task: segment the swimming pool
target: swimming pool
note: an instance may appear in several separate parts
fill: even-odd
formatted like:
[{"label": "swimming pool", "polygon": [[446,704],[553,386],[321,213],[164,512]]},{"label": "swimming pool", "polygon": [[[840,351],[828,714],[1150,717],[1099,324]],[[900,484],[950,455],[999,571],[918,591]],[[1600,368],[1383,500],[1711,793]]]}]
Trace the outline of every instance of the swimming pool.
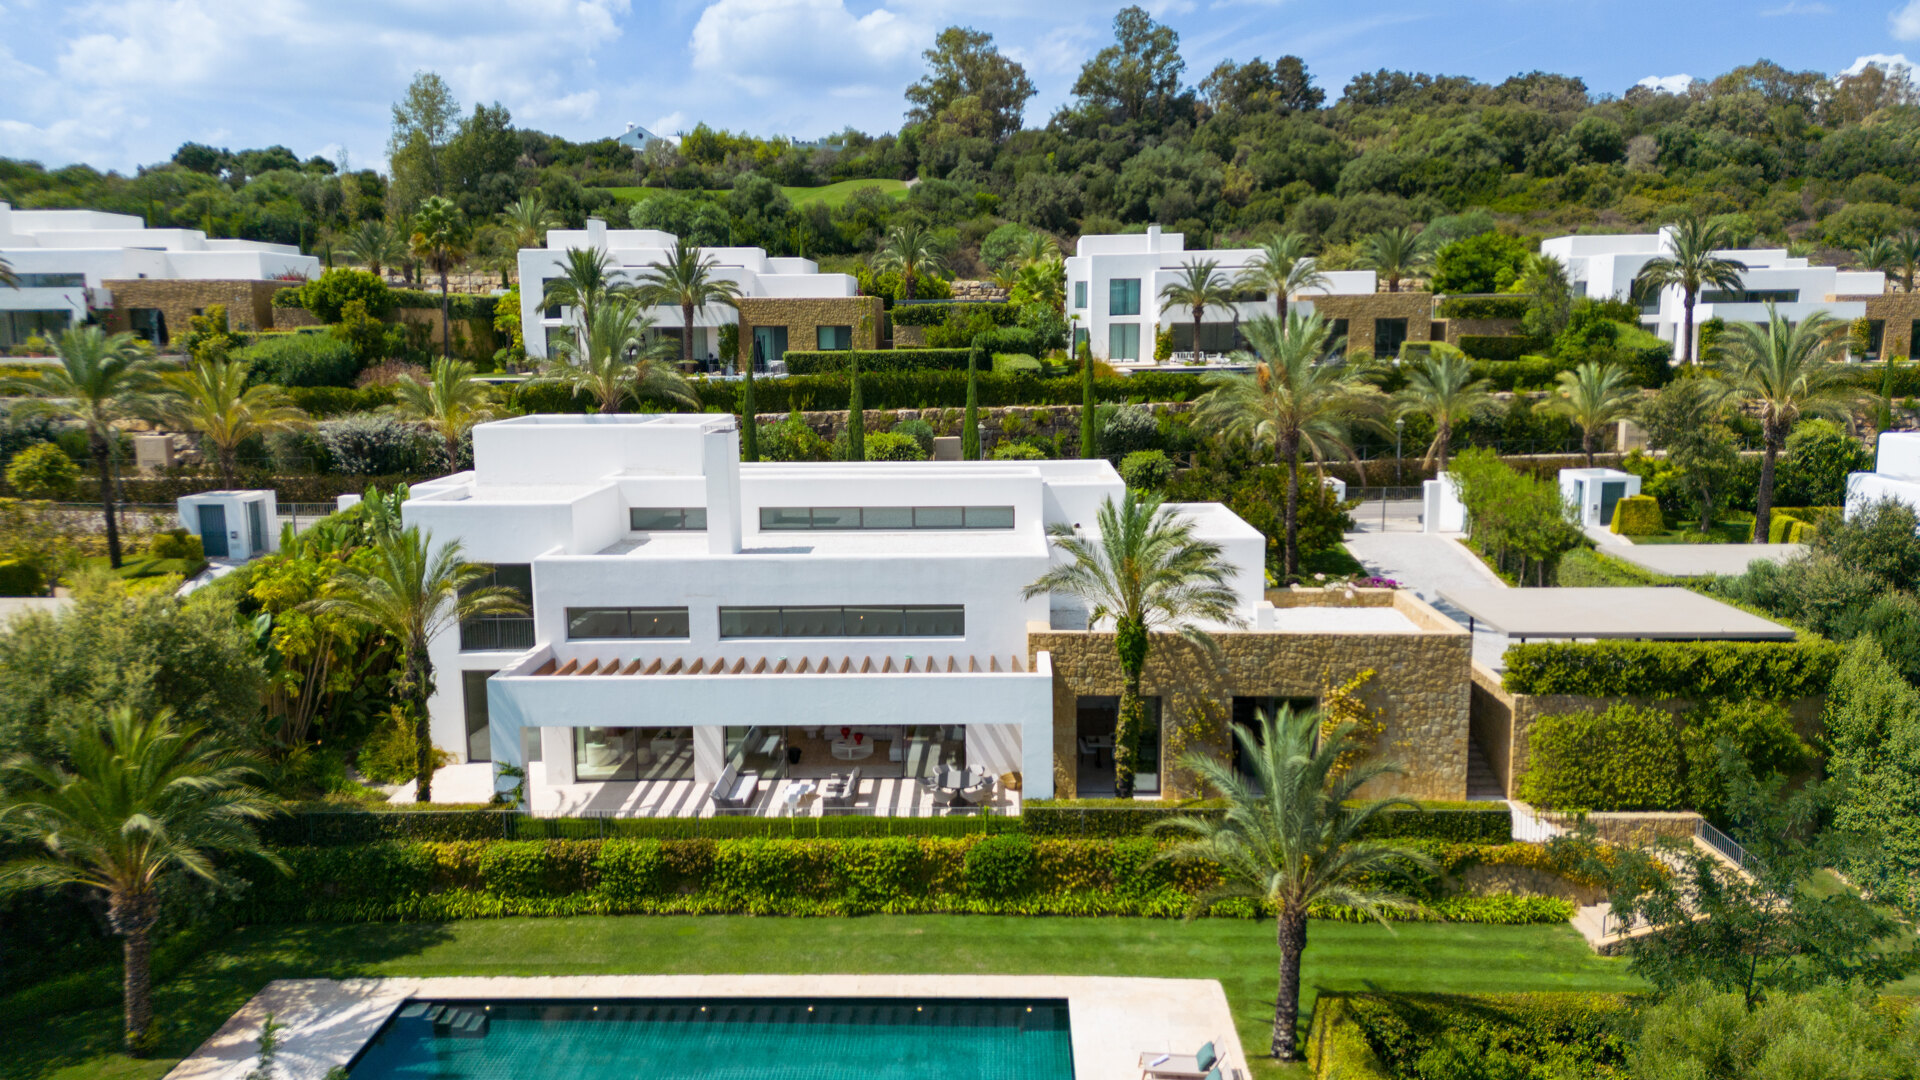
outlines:
[{"label": "swimming pool", "polygon": [[351,1080],[732,1080],[1070,1080],[1074,1070],[1065,1000],[867,999],[835,998],[797,999],[705,998],[541,1001],[409,1001],[396,1012],[350,1067]]}]

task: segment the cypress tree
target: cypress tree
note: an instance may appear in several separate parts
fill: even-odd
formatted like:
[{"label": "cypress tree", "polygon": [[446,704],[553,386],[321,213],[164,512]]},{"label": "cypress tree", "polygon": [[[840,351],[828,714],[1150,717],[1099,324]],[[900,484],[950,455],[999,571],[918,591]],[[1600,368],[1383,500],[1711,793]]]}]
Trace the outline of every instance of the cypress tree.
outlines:
[{"label": "cypress tree", "polygon": [[847,452],[849,461],[864,461],[864,407],[856,352],[849,351],[848,362],[851,382],[847,424]]},{"label": "cypress tree", "polygon": [[962,460],[980,460],[977,389],[977,367],[982,354],[982,348],[977,335],[968,354],[967,380],[962,438]]},{"label": "cypress tree", "polygon": [[1095,423],[1094,369],[1089,349],[1085,349],[1081,358],[1081,384],[1082,394],[1080,422],[1081,440],[1081,459],[1091,459],[1097,455]]},{"label": "cypress tree", "polygon": [[741,449],[742,460],[746,462],[759,462],[756,419],[757,411],[753,373],[753,366],[750,361],[744,367],[744,379],[740,394],[740,407],[742,416]]}]

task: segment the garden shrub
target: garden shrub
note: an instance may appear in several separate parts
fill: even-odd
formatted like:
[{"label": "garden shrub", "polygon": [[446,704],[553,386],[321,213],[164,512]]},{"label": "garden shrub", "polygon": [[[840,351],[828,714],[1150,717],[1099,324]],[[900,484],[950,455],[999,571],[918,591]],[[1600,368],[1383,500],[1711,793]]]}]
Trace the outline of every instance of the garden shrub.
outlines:
[{"label": "garden shrub", "polygon": [[1024,442],[1001,442],[989,455],[989,460],[1047,460],[1047,455],[1038,448]]},{"label": "garden shrub", "polygon": [[873,432],[865,435],[863,442],[866,461],[914,461],[925,460],[929,454],[921,449],[920,443],[910,434],[897,432]]},{"label": "garden shrub", "polygon": [[1018,321],[1019,306],[1005,303],[896,303],[889,312],[895,326],[913,326],[930,327],[947,323],[955,313],[984,319],[996,326],[1012,326]]},{"label": "garden shrub", "polygon": [[185,529],[177,527],[154,536],[150,544],[149,553],[156,558],[169,559],[181,559],[196,563],[204,561],[203,540]]},{"label": "garden shrub", "polygon": [[16,453],[5,468],[6,483],[25,497],[33,499],[70,500],[77,489],[81,471],[70,456],[56,444],[42,441]]},{"label": "garden shrub", "polygon": [[1710,818],[1720,818],[1730,777],[1722,767],[1722,741],[1739,754],[1749,775],[1760,779],[1775,775],[1795,778],[1813,763],[1813,749],[1799,737],[1786,706],[1773,702],[1744,700],[1715,702],[1690,712],[1680,735],[1690,808]]},{"label": "garden shrub", "polygon": [[[1627,1024],[1636,1002],[1625,995],[1574,993],[1538,993],[1502,995],[1395,994],[1339,994],[1334,1017],[1356,1026],[1387,1077],[1427,1080],[1526,1080],[1533,1077],[1623,1077],[1632,1042]],[[1315,1006],[1316,1012],[1333,1004],[1324,994]]]},{"label": "garden shrub", "polygon": [[1159,491],[1173,477],[1174,465],[1161,449],[1133,451],[1126,455],[1120,463],[1119,472],[1127,487],[1131,489]]},{"label": "garden shrub", "polygon": [[1097,445],[1102,455],[1115,462],[1122,461],[1129,453],[1155,448],[1159,435],[1159,426],[1150,409],[1133,406],[1116,408],[1102,426]]},{"label": "garden shrub", "polygon": [[1006,374],[1025,373],[1037,376],[1043,369],[1042,364],[1032,355],[1021,353],[995,353],[992,357],[992,370],[997,373]]},{"label": "garden shrub", "polygon": [[250,382],[271,383],[286,387],[350,387],[361,369],[361,363],[352,345],[329,334],[296,332],[284,334],[262,334],[252,344],[234,351],[233,358],[250,365]]},{"label": "garden shrub", "polygon": [[394,403],[395,395],[391,387],[376,386],[361,388],[343,386],[287,387],[288,396],[293,405],[315,418],[326,418],[360,412],[369,412]]},{"label": "garden shrub", "polygon": [[773,424],[760,424],[758,434],[759,453],[762,460],[783,462],[828,460],[833,446],[820,436],[797,416],[791,416],[786,420]]},{"label": "garden shrub", "polygon": [[0,596],[13,597],[35,597],[47,595],[47,581],[40,566],[33,562],[19,559],[0,559]]},{"label": "garden shrub", "polygon": [[[1475,377],[1488,380],[1492,389],[1498,391],[1520,391],[1550,389],[1555,385],[1555,377],[1560,371],[1569,370],[1574,366],[1557,359],[1539,356],[1521,356],[1512,359],[1500,360],[1475,360],[1473,367]],[[1466,341],[1463,337],[1462,351],[1466,351]]]},{"label": "garden shrub", "polygon": [[1441,301],[1436,311],[1437,317],[1449,319],[1520,319],[1525,316],[1530,300],[1524,296],[1502,297],[1469,297],[1451,296]]},{"label": "garden shrub", "polygon": [[964,348],[904,348],[869,350],[789,350],[782,355],[790,375],[818,375],[846,372],[850,356],[857,357],[863,380],[870,374],[881,372],[906,372],[965,369],[969,350]]},{"label": "garden shrub", "polygon": [[[392,784],[404,783],[414,779],[417,769],[418,742],[414,723],[401,706],[392,706],[386,717],[358,754],[357,765],[363,775],[377,783]],[[436,768],[452,759],[446,751],[435,748]]]},{"label": "garden shrub", "polygon": [[1045,351],[1047,343],[1039,332],[1023,326],[1010,326],[992,329],[978,335],[976,339],[981,348],[989,354],[1023,355],[1031,358]]},{"label": "garden shrub", "polygon": [[[866,409],[962,408],[965,404],[968,379],[962,360],[962,370],[867,371],[863,364],[861,382]],[[1072,374],[1043,378],[982,370],[975,377],[980,407],[1080,404],[1082,391],[1079,376]],[[757,380],[756,397],[760,413],[780,413],[795,409],[829,411],[846,409],[851,381],[840,372]],[[1207,385],[1195,375],[1176,372],[1138,372],[1128,376],[1102,375],[1095,379],[1096,403],[1122,403],[1132,401],[1171,402],[1192,400],[1207,391]],[[587,412],[593,407],[584,399],[573,399],[565,388],[525,382],[514,390],[511,401],[522,412]],[[738,407],[737,381],[694,379],[693,386],[705,411],[735,412]]]},{"label": "garden shrub", "polygon": [[1682,761],[1674,717],[1662,710],[1621,703],[1599,714],[1590,710],[1537,717],[1528,733],[1529,765],[1518,785],[1520,798],[1547,809],[1599,811],[1660,811],[1685,809],[1686,796],[1681,783]]},{"label": "garden shrub", "polygon": [[1812,544],[1821,533],[1817,520],[1821,517],[1835,512],[1830,508],[1772,507],[1770,513],[1768,543]]},{"label": "garden shrub", "polygon": [[419,428],[390,416],[375,414],[358,414],[326,421],[317,426],[317,433],[336,469],[343,473],[358,475],[385,475],[399,473],[416,473],[430,466],[439,450],[437,443]]},{"label": "garden shrub", "polygon": [[1827,641],[1811,640],[1794,642],[1660,641],[1537,642],[1511,645],[1505,654],[1504,688],[1515,694],[1560,694],[1599,697],[1790,700],[1823,694],[1844,653],[1843,647]]},{"label": "garden shrub", "polygon": [[1525,337],[1502,335],[1461,335],[1459,339],[1459,349],[1474,360],[1498,363],[1518,361],[1529,352],[1530,342]]},{"label": "garden shrub", "polygon": [[923,457],[931,458],[936,434],[931,424],[925,420],[917,418],[898,422],[891,429],[892,433],[909,436],[919,447]]},{"label": "garden shrub", "polygon": [[1034,871],[1035,854],[1033,841],[1025,836],[1007,835],[984,838],[967,852],[964,863],[966,886],[973,895],[992,900],[1008,900],[1025,894],[1031,889]]},{"label": "garden shrub", "polygon": [[347,304],[353,301],[362,302],[366,313],[376,319],[386,319],[396,306],[396,294],[379,276],[362,269],[335,267],[324,270],[320,276],[300,286],[279,291],[274,298],[274,306],[303,307],[324,324],[338,323]]},{"label": "garden shrub", "polygon": [[1835,812],[1835,826],[1871,840],[1850,849],[1845,871],[1871,898],[1898,906],[1910,916],[1920,912],[1920,691],[1897,671],[1873,640],[1864,638],[1853,643],[1833,679],[1822,718],[1831,774],[1853,776]]},{"label": "garden shrub", "polygon": [[1614,534],[1628,536],[1656,535],[1664,531],[1665,527],[1658,501],[1650,495],[1635,495],[1622,498],[1616,504],[1610,527]]},{"label": "garden shrub", "polygon": [[1838,506],[1845,501],[1848,474],[1873,470],[1873,456],[1860,441],[1829,420],[1809,419],[1798,423],[1788,437],[1780,469],[1777,501],[1790,506]]}]

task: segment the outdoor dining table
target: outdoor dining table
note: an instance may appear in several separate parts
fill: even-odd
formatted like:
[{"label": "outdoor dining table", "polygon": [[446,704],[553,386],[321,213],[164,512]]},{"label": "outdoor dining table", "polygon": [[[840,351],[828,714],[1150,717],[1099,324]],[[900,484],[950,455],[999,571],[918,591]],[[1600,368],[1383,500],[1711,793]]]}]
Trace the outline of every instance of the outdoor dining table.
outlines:
[{"label": "outdoor dining table", "polygon": [[966,793],[983,787],[989,780],[988,775],[955,768],[946,768],[938,771],[931,779],[930,783],[936,790],[948,794],[947,807],[963,807],[975,805],[965,798]]},{"label": "outdoor dining table", "polygon": [[855,740],[847,738],[833,739],[829,746],[833,757],[840,760],[861,760],[871,756],[874,751],[874,742],[870,739]]},{"label": "outdoor dining table", "polygon": [[790,783],[784,790],[784,799],[787,809],[787,816],[792,817],[797,815],[798,806],[802,799],[816,790],[816,786],[812,780],[801,780]]}]

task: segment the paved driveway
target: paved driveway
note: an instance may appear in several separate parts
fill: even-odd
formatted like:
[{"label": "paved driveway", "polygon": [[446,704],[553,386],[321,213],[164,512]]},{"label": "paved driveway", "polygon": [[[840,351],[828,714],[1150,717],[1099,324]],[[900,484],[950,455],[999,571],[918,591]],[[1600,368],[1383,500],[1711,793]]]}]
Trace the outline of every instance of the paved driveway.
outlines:
[{"label": "paved driveway", "polygon": [[[1470,623],[1466,615],[1438,598],[1440,590],[1504,587],[1504,583],[1459,542],[1460,534],[1427,534],[1419,531],[1419,502],[1410,500],[1385,503],[1384,525],[1381,503],[1365,503],[1353,512],[1357,528],[1344,537],[1349,552],[1373,574],[1398,581],[1465,628]],[[1475,658],[1488,667],[1499,670],[1499,659],[1509,642],[1506,635],[1476,627],[1474,645]]]}]

